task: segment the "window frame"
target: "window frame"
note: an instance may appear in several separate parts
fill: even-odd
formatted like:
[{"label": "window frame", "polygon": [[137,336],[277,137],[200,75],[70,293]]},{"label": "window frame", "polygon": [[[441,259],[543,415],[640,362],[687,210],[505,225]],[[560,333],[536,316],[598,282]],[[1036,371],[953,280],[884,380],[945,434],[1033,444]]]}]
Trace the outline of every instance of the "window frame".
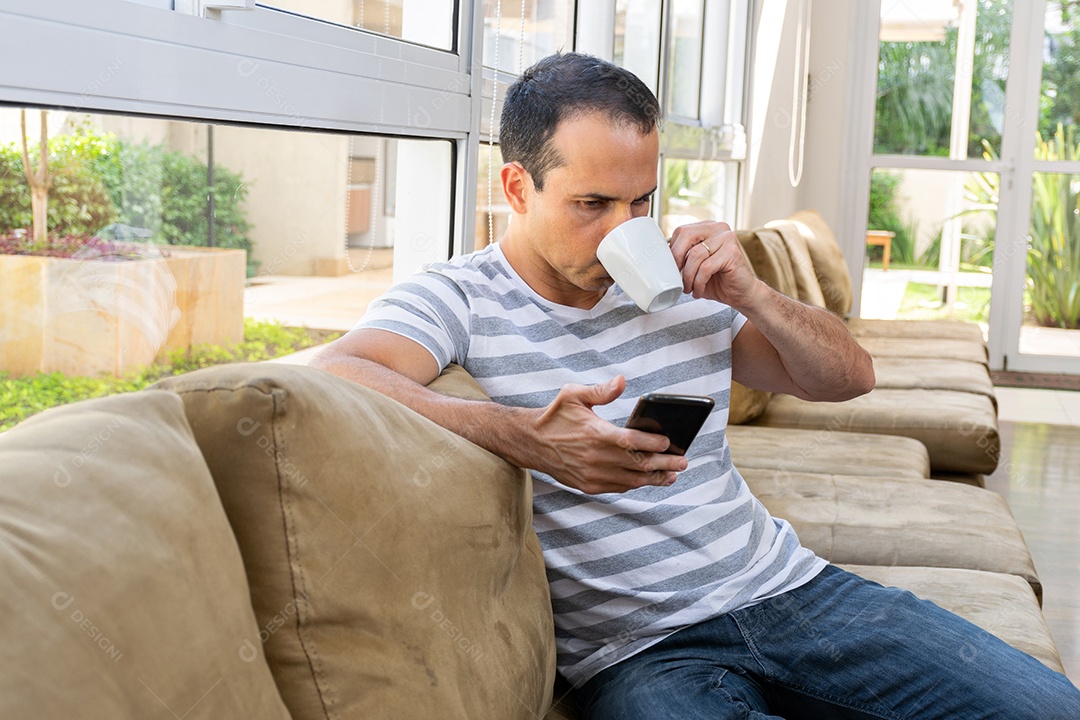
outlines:
[{"label": "window frame", "polygon": [[[501,114],[501,100],[514,77],[483,66],[483,3],[479,0],[456,0],[454,50],[443,50],[258,4],[253,11],[224,10],[207,19],[173,9],[173,0],[51,0],[8,0],[0,10],[12,57],[33,57],[43,36],[80,58],[78,69],[56,55],[46,55],[38,62],[0,67],[0,103],[99,113],[114,113],[210,123],[452,141],[454,166],[450,183],[453,212],[447,255],[469,252],[474,246],[477,175],[480,147],[498,133],[488,127],[496,90],[495,116]],[[744,117],[750,29],[749,0],[701,0],[704,22],[701,64],[707,60],[709,28],[725,27],[727,40],[723,64],[739,61],[726,70],[721,114],[706,127],[700,118],[704,91],[699,86],[697,118],[668,117],[662,134],[660,168],[665,157],[733,162],[740,166],[745,157]],[[663,1],[657,97],[667,97],[670,70],[668,54],[672,0]],[[596,39],[583,38],[584,0],[576,0],[572,20],[574,49],[596,50]],[[602,42],[610,56],[614,29]],[[703,67],[700,82],[704,86],[710,76]]]}]

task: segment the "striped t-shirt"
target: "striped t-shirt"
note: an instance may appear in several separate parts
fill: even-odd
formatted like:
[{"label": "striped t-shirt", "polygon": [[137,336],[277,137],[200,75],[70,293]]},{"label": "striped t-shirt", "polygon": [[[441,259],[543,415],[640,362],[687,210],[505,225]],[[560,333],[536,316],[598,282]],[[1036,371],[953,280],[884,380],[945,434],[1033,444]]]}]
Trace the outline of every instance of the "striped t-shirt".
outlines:
[{"label": "striped t-shirt", "polygon": [[688,453],[688,467],[670,487],[649,486],[625,492],[588,495],[563,485],[543,473],[533,471],[533,524],[543,548],[555,620],[559,670],[575,685],[679,629],[784,592],[811,580],[826,564],[800,545],[788,522],[771,517],[733,467],[725,435],[731,379],[731,342],[746,319],[727,305],[685,296],[672,309],[645,314],[615,285],[590,310],[564,306],[543,299],[516,274],[496,244],[478,252],[431,266],[373,302],[357,327],[383,329],[412,339],[429,350],[441,367],[460,363],[497,403],[540,408],[550,403],[563,385],[605,383],[619,373],[627,378],[626,392],[612,404],[593,407],[597,415],[620,426],[625,423],[639,395],[651,391],[712,396],[716,406]]}]

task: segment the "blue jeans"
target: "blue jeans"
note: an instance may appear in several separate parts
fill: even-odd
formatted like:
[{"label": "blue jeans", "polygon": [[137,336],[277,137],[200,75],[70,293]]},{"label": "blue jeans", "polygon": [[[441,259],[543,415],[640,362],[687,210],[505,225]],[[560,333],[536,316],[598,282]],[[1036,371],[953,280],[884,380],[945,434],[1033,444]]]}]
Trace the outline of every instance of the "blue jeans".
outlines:
[{"label": "blue jeans", "polygon": [[774,598],[681,630],[649,648],[606,669],[583,684],[578,695],[584,716],[590,720],[727,719],[867,719],[992,718],[1006,720],[1080,720],[1080,692],[1064,677],[965,620],[903,590],[886,588],[830,565],[808,584]]}]

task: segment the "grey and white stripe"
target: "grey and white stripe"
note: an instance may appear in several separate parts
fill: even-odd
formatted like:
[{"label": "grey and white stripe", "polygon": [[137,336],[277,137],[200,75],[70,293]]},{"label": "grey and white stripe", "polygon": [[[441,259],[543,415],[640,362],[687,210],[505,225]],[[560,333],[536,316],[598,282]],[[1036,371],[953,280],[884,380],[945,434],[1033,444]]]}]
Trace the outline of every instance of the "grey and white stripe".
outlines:
[{"label": "grey and white stripe", "polygon": [[653,644],[678,629],[797,587],[811,579],[826,564],[800,545],[790,525],[772,517],[750,492],[733,466],[725,436],[731,380],[731,342],[746,319],[727,306],[686,296],[673,308],[656,314],[644,314],[615,286],[590,310],[557,305],[539,296],[516,275],[496,244],[474,254],[432,266],[374,302],[357,327],[377,328],[408,337],[429,350],[441,366],[457,362],[477,379],[494,401],[515,406],[542,407],[551,402],[563,385],[603,383],[622,373],[628,388],[618,400],[593,409],[603,419],[623,425],[639,395],[649,391],[711,395],[717,404],[688,454],[689,467],[673,486],[590,496],[562,485],[543,473],[533,472],[533,524],[543,546],[555,618],[560,672],[578,684],[606,667]]}]

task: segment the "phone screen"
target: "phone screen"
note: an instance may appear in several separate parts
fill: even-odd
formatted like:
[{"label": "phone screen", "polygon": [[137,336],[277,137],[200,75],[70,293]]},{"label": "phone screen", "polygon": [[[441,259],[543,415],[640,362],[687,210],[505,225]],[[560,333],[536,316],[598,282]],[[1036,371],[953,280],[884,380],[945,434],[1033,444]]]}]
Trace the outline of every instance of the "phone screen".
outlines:
[{"label": "phone screen", "polygon": [[648,393],[641,396],[626,424],[627,428],[664,435],[670,439],[670,446],[666,452],[670,454],[684,455],[688,449],[714,406],[714,401],[707,396],[667,394],[663,393]]}]

